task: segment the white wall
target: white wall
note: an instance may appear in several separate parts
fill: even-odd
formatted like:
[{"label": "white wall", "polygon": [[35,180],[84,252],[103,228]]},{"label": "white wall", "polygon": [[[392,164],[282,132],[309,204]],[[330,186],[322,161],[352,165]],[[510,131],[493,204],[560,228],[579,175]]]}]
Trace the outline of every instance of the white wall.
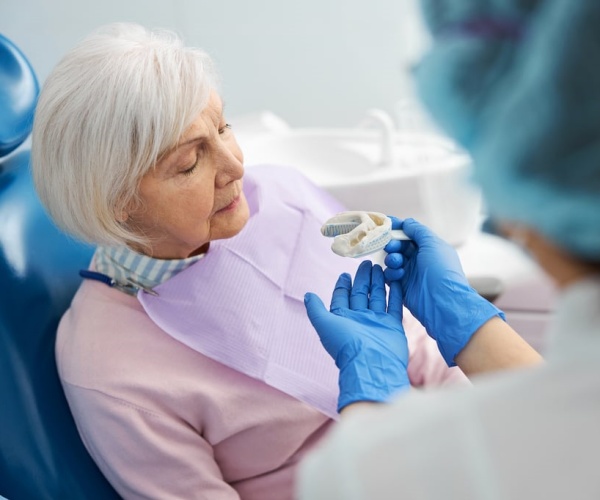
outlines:
[{"label": "white wall", "polygon": [[294,126],[352,126],[358,122],[367,108],[378,107],[394,114],[398,100],[413,95],[406,67],[423,37],[413,23],[416,0],[305,0],[294,2],[282,0],[226,0],[222,1],[182,0],[0,0],[0,32],[15,42],[27,55],[42,82],[60,58],[71,46],[97,26],[114,21],[134,21],[148,26],[173,29],[183,35],[188,44],[200,46],[209,52],[217,63],[223,79],[222,90],[229,116],[270,109]]}]

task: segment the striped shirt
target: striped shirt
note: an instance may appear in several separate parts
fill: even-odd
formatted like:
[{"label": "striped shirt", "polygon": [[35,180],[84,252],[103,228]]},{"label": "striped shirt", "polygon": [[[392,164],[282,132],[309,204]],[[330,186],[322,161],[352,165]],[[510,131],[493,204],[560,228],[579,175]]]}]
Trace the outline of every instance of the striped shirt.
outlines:
[{"label": "striped shirt", "polygon": [[[98,246],[93,257],[93,266],[96,271],[112,278],[117,282],[124,285],[132,283],[141,285],[141,288],[151,289],[174,276],[202,258],[205,254],[202,254],[184,259],[157,259],[140,254],[126,247],[112,247]],[[126,293],[134,294],[138,291],[133,287],[129,291],[119,288]]]}]

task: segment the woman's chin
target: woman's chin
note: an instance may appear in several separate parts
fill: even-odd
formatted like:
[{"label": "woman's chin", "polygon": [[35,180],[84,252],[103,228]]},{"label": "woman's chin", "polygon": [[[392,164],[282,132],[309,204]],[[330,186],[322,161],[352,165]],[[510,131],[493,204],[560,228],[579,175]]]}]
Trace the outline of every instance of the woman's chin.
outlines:
[{"label": "woman's chin", "polygon": [[238,200],[233,210],[222,211],[218,213],[221,219],[227,219],[219,222],[219,227],[211,231],[212,235],[211,240],[224,239],[234,237],[242,231],[246,225],[250,217],[249,207],[243,194]]}]

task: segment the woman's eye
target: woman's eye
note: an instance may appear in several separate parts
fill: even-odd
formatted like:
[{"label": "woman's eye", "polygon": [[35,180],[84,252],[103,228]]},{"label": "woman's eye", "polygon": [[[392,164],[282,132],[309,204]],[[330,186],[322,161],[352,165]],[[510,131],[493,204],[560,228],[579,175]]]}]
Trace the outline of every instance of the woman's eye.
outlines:
[{"label": "woman's eye", "polygon": [[219,134],[223,134],[227,129],[231,129],[231,124],[226,123],[224,127],[223,127],[218,130]]},{"label": "woman's eye", "polygon": [[188,176],[192,174],[196,168],[198,164],[198,161],[195,161],[193,165],[189,168],[180,172],[182,174],[186,176]]}]

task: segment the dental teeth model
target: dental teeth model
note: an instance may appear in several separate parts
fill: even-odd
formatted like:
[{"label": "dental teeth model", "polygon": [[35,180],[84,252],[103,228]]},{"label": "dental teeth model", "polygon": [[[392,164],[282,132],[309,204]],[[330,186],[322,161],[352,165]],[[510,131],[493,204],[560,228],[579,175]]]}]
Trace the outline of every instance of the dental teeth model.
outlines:
[{"label": "dental teeth model", "polygon": [[391,230],[391,219],[382,213],[358,211],[341,212],[327,220],[321,228],[322,235],[333,238],[332,251],[340,256],[353,257],[359,257],[373,253],[383,249],[391,239],[404,240],[409,239],[402,230]]}]

